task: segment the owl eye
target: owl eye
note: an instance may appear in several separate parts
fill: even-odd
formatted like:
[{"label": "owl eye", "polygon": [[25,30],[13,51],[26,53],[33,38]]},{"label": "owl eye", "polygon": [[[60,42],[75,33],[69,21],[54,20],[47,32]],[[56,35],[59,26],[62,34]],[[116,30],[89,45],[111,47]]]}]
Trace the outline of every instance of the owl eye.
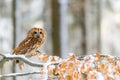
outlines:
[{"label": "owl eye", "polygon": [[39,33],[42,34],[42,32]]},{"label": "owl eye", "polygon": [[34,33],[35,34],[37,34],[36,30]]}]

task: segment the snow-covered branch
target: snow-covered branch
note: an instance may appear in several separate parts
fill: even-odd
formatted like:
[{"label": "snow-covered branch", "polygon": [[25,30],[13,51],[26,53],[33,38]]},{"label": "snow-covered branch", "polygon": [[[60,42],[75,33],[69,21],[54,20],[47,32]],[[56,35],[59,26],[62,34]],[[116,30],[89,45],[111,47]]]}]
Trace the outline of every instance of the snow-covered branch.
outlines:
[{"label": "snow-covered branch", "polygon": [[[30,60],[23,55],[18,55],[4,54],[0,53],[0,57],[1,55],[2,57],[0,60],[1,63],[4,59],[5,61],[12,60],[20,60],[31,66],[36,67],[44,67],[45,63],[40,63],[34,62]],[[57,62],[52,62],[49,64],[53,65],[57,65],[59,63]]]},{"label": "snow-covered branch", "polygon": [[[20,60],[31,66],[36,67],[45,67],[43,66],[47,64],[43,63],[34,62],[30,60],[23,55],[16,55],[6,54],[0,53],[0,56],[3,58],[0,58],[0,62],[2,62],[4,59],[4,61],[13,60]],[[58,65],[60,63],[58,62],[49,62],[49,64],[54,65]],[[83,60],[84,58],[84,56],[76,58],[79,60]],[[105,57],[107,55],[102,55],[101,53],[101,57]],[[95,55],[94,54],[94,56],[95,56]]]},{"label": "snow-covered branch", "polygon": [[[13,60],[20,60],[33,67],[46,67],[44,66],[48,63],[40,63],[34,62],[30,60],[23,55],[16,55],[6,54],[0,53],[0,65],[3,65],[6,61]],[[38,72],[30,72],[22,73],[18,73],[4,74],[0,75],[0,78],[5,77],[10,77],[19,76],[23,76],[33,74],[40,74],[40,71],[36,71]],[[53,65],[57,65],[60,63],[56,62],[49,62],[49,64]]]},{"label": "snow-covered branch", "polygon": [[[30,60],[23,55],[16,55],[6,54],[0,53],[0,65],[1,65],[5,64],[3,63],[9,60],[20,60],[33,67],[45,67],[47,63],[48,65],[47,61],[46,63],[40,63],[34,62]],[[33,74],[38,74],[41,72],[39,71],[37,72],[30,72],[22,73],[18,73],[4,74],[0,75],[0,78],[5,77],[10,77],[19,76],[23,76]],[[50,65],[57,65],[60,63],[58,62],[49,62]],[[83,57],[79,57],[76,59],[80,60],[84,60],[85,59],[83,58],[87,56],[81,56]],[[100,54],[100,57],[104,57],[108,55],[104,55]],[[92,55],[95,56],[97,55]]]}]

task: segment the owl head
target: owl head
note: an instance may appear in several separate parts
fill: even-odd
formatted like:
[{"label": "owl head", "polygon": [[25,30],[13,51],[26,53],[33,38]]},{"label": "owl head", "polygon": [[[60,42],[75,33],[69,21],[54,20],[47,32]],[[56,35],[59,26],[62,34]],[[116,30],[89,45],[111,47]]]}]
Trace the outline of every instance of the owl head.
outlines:
[{"label": "owl head", "polygon": [[46,33],[44,29],[42,28],[37,27],[39,28],[36,27],[31,28],[28,32],[27,37],[30,37],[35,38],[39,40],[45,39],[46,35]]}]

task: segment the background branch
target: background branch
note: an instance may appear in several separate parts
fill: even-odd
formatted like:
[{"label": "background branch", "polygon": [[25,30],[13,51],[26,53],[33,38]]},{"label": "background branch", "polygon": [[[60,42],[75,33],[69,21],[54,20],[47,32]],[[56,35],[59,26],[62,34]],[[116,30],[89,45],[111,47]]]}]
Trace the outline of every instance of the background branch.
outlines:
[{"label": "background branch", "polygon": [[32,72],[20,73],[16,73],[6,74],[0,75],[0,78],[7,77],[5,78],[9,77],[22,76],[24,76],[32,74],[40,74],[40,71],[36,72]]}]

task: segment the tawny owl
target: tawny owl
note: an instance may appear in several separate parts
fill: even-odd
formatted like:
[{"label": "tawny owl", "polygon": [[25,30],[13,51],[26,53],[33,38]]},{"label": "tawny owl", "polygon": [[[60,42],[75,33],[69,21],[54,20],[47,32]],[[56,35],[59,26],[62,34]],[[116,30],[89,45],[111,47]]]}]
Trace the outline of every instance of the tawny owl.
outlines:
[{"label": "tawny owl", "polygon": [[39,48],[43,43],[45,39],[46,35],[46,33],[44,29],[43,28],[33,27],[35,28],[31,28],[28,32],[26,38],[13,50],[12,54],[21,55],[19,54],[24,54],[29,57],[36,51],[39,49]]}]

